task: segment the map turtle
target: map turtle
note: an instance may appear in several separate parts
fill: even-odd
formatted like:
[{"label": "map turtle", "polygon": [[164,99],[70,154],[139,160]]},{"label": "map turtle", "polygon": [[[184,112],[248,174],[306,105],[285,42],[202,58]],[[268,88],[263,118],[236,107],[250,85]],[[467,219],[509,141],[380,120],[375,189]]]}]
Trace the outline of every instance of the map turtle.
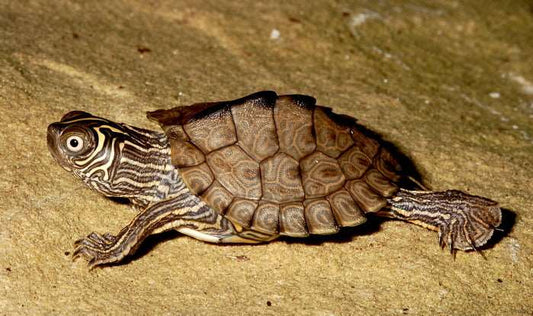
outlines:
[{"label": "map turtle", "polygon": [[403,183],[418,183],[409,174],[399,155],[379,137],[359,124],[351,117],[336,114],[329,108],[317,105],[313,97],[302,95],[278,95],[271,91],[263,91],[232,101],[202,103],[148,112],[147,117],[161,126],[162,131],[153,131],[115,122],[80,111],[68,112],[60,121],[49,125],[47,136],[49,150],[58,163],[93,189],[108,197],[127,198],[140,212],[117,234],[91,234],[75,243],[74,257],[85,257],[91,267],[118,262],[135,251],[147,236],[172,229],[203,241],[215,243],[258,243],[271,241],[281,236],[299,237],[334,234],[343,228],[363,224],[369,214],[403,220],[437,231],[441,247],[447,246],[452,250],[473,250],[486,244],[501,221],[501,211],[496,201],[455,190],[437,192],[424,190],[421,184],[415,191],[405,188]]}]

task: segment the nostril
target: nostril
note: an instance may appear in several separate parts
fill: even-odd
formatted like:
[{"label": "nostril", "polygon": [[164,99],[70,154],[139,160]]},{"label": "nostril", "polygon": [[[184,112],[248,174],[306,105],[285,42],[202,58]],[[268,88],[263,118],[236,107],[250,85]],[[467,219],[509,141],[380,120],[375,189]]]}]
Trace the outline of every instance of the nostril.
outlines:
[{"label": "nostril", "polygon": [[57,135],[58,135],[60,131],[60,127],[55,123],[49,125],[47,130],[48,132],[48,134]]},{"label": "nostril", "polygon": [[56,124],[54,123],[55,124],[50,124],[47,129],[47,143],[50,149],[56,146],[55,145],[55,144],[59,136],[61,128]]}]

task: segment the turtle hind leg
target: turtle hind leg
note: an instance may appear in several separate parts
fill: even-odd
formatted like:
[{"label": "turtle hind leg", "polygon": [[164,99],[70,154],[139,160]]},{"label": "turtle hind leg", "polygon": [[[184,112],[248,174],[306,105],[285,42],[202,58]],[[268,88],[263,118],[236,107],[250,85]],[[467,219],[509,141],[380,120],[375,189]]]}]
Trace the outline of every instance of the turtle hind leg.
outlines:
[{"label": "turtle hind leg", "polygon": [[439,232],[439,245],[444,248],[447,244],[453,254],[457,250],[474,250],[486,244],[492,236],[494,231],[501,223],[501,210],[496,202],[482,197],[470,195],[456,190],[451,190],[440,192],[400,190],[395,196],[389,199],[387,207],[380,211],[378,215],[404,220]]},{"label": "turtle hind leg", "polygon": [[159,202],[148,207],[141,212],[126,226],[116,235],[107,234],[101,235],[92,232],[86,237],[75,242],[76,249],[73,254],[73,258],[83,257],[88,260],[90,269],[96,266],[118,262],[126,256],[134,253],[144,240],[150,235],[168,230],[175,229],[185,234],[204,241],[216,243],[255,243],[266,241],[265,236],[245,234],[248,232],[239,232],[232,223],[209,207],[195,196],[189,195],[187,196],[179,196]]}]

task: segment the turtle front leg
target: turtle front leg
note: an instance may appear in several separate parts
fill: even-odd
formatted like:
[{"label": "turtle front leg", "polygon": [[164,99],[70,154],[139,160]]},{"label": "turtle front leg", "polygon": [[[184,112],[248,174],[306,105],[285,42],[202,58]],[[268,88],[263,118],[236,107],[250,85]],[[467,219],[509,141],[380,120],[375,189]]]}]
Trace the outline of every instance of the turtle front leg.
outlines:
[{"label": "turtle front leg", "polygon": [[482,197],[470,195],[456,190],[451,190],[440,192],[400,190],[396,195],[388,200],[388,207],[380,211],[378,215],[404,220],[439,232],[439,245],[444,248],[447,244],[453,254],[457,250],[474,250],[487,243],[496,228],[501,222],[501,210],[496,202]]},{"label": "turtle front leg", "polygon": [[126,256],[134,253],[144,239],[150,235],[172,229],[176,229],[188,235],[210,242],[243,242],[249,239],[239,237],[233,225],[226,219],[217,213],[193,195],[185,197],[180,196],[159,202],[148,207],[141,212],[125,227],[115,236],[108,233],[103,235],[92,233],[86,237],[75,242],[76,249],[73,254],[73,258],[83,257],[88,260],[90,269],[96,266],[118,262]]}]

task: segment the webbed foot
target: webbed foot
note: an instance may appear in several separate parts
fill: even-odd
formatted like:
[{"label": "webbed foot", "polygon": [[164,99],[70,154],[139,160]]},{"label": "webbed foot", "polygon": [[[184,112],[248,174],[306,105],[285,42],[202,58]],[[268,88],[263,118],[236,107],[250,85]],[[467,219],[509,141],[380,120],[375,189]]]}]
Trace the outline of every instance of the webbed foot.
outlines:
[{"label": "webbed foot", "polygon": [[487,243],[492,236],[494,231],[501,221],[500,209],[495,205],[481,210],[475,207],[458,207],[446,219],[442,219],[438,226],[439,245],[443,248],[447,246],[453,255],[458,250],[466,251],[476,250]]},{"label": "webbed foot", "polygon": [[121,260],[128,252],[117,245],[117,237],[109,233],[102,235],[93,232],[86,237],[75,241],[75,249],[72,256],[74,260],[81,257],[87,260],[90,269],[100,265],[116,262]]},{"label": "webbed foot", "polygon": [[451,190],[440,192],[432,192],[400,190],[393,198],[389,199],[389,210],[383,215],[408,221],[430,229],[437,230],[439,235],[439,243],[442,248],[448,246],[453,255],[458,250],[476,250],[487,243],[492,236],[494,231],[501,224],[501,210],[496,202],[486,198],[472,195],[456,190]]}]

